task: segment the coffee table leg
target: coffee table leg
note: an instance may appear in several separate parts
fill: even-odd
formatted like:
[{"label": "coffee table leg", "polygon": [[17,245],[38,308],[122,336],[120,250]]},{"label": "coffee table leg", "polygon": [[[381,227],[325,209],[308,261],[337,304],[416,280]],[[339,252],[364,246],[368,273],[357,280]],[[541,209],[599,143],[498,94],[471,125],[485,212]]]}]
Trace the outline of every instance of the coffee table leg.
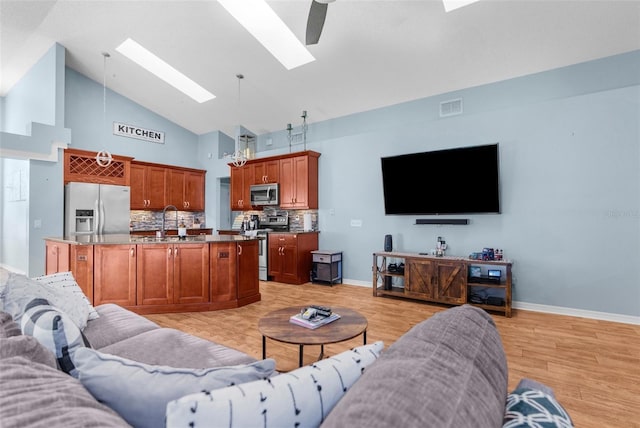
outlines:
[{"label": "coffee table leg", "polygon": [[321,350],[320,354],[318,358],[318,361],[322,360],[324,357],[324,344],[321,344]]},{"label": "coffee table leg", "polygon": [[301,344],[300,346],[299,344],[299,367],[302,367],[303,365],[303,346],[305,346]]},{"label": "coffee table leg", "polygon": [[266,359],[266,336],[263,335],[262,338],[262,358],[263,360]]},{"label": "coffee table leg", "polygon": [[363,333],[364,346],[365,345],[367,344],[367,339],[366,335],[367,333],[366,328]]}]

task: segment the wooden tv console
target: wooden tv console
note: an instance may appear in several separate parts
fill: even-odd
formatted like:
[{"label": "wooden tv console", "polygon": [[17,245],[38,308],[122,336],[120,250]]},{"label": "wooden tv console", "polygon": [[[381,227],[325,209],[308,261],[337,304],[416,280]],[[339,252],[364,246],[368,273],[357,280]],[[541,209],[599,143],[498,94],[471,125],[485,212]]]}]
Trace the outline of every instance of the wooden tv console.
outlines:
[{"label": "wooden tv console", "polygon": [[[508,260],[497,261],[483,260],[477,260],[449,256],[439,257],[414,253],[386,252],[375,252],[373,256],[373,296],[390,296],[407,298],[453,305],[460,305],[469,303],[487,310],[501,312],[507,317],[511,317],[512,295],[512,262]],[[470,297],[473,290],[482,290],[499,289],[498,294],[505,300],[503,305],[470,302]],[[491,269],[499,269],[503,273],[499,282],[490,282],[484,277],[471,277],[469,271],[470,266],[479,267],[484,271]],[[389,271],[389,265],[393,263],[397,265],[404,263],[404,271]]]}]

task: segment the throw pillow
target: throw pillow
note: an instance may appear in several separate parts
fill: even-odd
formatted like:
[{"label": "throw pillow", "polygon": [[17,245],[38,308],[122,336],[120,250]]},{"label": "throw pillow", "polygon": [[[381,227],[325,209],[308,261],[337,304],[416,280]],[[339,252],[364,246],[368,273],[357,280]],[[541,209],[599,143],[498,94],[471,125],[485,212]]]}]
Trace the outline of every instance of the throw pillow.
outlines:
[{"label": "throw pillow", "polygon": [[166,427],[210,426],[213,420],[217,426],[234,427],[260,426],[265,427],[303,426],[318,427],[328,414],[351,386],[359,379],[365,368],[377,360],[384,346],[382,341],[373,344],[361,346],[307,366],[263,380],[247,383],[213,391],[206,391],[186,396],[167,404],[166,419]]},{"label": "throw pillow", "polygon": [[73,354],[78,348],[91,346],[80,330],[68,316],[56,308],[48,304],[47,300],[39,299],[34,299],[27,306],[24,314],[22,318],[21,326],[23,334],[35,337],[43,346],[51,351],[55,356],[61,370],[65,372],[73,375],[75,368],[73,362]]},{"label": "throw pillow", "polygon": [[88,320],[93,320],[99,318],[99,315],[85,294],[77,283],[71,272],[61,272],[32,278],[39,283],[45,285],[55,288],[61,289],[68,293],[75,295],[83,299],[87,305],[89,311]]},{"label": "throw pillow", "polygon": [[84,300],[80,297],[71,293],[68,293],[63,290],[43,285],[32,279],[20,274],[10,273],[9,277],[4,289],[0,294],[0,298],[4,303],[4,311],[10,313],[14,320],[19,323],[27,304],[33,300],[38,298],[47,300],[52,305],[64,312],[81,330],[85,328],[87,323],[89,312],[87,305]]},{"label": "throw pillow", "polygon": [[164,426],[165,409],[168,402],[183,396],[204,390],[210,390],[265,378],[271,375],[275,369],[275,360],[268,359],[244,365],[198,369],[177,368],[144,364],[113,355],[101,353],[92,349],[85,348],[75,351],[74,362],[77,370],[75,375],[96,399],[118,412],[130,424],[139,428],[147,427],[152,428]]},{"label": "throw pillow", "polygon": [[544,391],[538,389],[524,388],[518,388],[507,396],[503,428],[571,428],[574,426],[570,417],[554,396]]}]

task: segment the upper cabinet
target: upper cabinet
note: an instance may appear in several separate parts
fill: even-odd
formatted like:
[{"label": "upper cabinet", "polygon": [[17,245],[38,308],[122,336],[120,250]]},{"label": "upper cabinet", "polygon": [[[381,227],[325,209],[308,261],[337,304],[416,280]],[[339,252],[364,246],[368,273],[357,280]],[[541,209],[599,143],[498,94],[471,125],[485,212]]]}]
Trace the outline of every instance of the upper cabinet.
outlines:
[{"label": "upper cabinet", "polygon": [[237,211],[250,210],[251,208],[250,191],[249,193],[250,187],[254,182],[254,166],[251,164],[245,164],[244,166],[240,167],[231,166],[230,181],[230,205],[232,211]]},{"label": "upper cabinet", "polygon": [[171,168],[168,175],[168,198],[167,203],[176,206],[178,210],[193,211],[204,211],[205,177],[205,171]]},{"label": "upper cabinet", "polygon": [[64,149],[64,183],[75,182],[79,182],[120,185],[129,185],[130,181],[130,163],[133,158],[123,156],[113,155],[110,164],[102,161],[103,165],[98,164],[97,159],[98,153],[84,150],[74,149]]},{"label": "upper cabinet", "polygon": [[320,153],[309,151],[253,160],[248,161],[243,167],[236,167],[230,164],[231,171],[230,176],[230,203],[232,211],[252,210],[250,199],[250,186],[255,184],[274,183],[279,183],[280,208],[287,209],[318,209],[318,160]]},{"label": "upper cabinet", "polygon": [[279,182],[280,166],[280,160],[268,160],[253,164],[253,184],[264,184],[277,183]]},{"label": "upper cabinet", "polygon": [[280,160],[280,207],[284,209],[318,209],[318,157],[310,153],[294,157]]},{"label": "upper cabinet", "polygon": [[130,186],[131,190],[131,196],[130,203],[131,209],[163,209],[166,204],[166,196],[167,168],[158,165],[139,163],[135,161],[131,163],[131,182]]}]

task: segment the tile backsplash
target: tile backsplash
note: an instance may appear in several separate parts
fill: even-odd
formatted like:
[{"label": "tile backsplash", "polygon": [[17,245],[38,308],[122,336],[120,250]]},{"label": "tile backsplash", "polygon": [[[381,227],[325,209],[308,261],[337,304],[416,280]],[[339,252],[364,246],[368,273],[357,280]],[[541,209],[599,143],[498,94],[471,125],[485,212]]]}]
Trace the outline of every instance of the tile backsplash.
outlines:
[{"label": "tile backsplash", "polygon": [[[132,231],[151,230],[156,230],[161,229],[163,212],[159,211],[132,210],[130,213],[130,228]],[[176,216],[178,220],[178,223],[183,222],[190,229],[205,228],[205,212],[192,212],[180,211],[176,212],[169,209],[166,214],[165,230],[176,229]]]}]

